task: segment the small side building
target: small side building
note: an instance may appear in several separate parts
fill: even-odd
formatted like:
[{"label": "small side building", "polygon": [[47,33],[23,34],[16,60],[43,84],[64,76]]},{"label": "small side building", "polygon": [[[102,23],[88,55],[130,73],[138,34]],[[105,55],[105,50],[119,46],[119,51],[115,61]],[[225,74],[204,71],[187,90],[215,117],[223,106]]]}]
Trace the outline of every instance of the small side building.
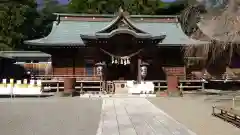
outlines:
[{"label": "small side building", "polygon": [[23,77],[24,77],[24,68],[22,66],[16,65],[15,64],[16,60],[8,56],[1,52],[0,55],[0,78],[1,80],[7,78],[5,79],[15,78],[19,79]]},{"label": "small side building", "polygon": [[28,75],[26,74],[35,75],[41,75],[52,74],[51,71],[51,55],[38,51],[2,51],[1,54],[3,56],[1,60],[1,78],[6,78],[23,79],[30,75]]}]

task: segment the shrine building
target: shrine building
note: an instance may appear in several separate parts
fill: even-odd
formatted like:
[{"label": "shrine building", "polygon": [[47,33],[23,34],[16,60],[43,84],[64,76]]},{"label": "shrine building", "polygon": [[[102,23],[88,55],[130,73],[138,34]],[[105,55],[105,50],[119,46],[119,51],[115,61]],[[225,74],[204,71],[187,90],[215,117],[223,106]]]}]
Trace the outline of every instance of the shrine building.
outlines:
[{"label": "shrine building", "polygon": [[97,75],[96,68],[96,64],[100,62],[104,65],[104,80],[138,80],[140,75],[140,65],[147,62],[148,68],[145,80],[161,80],[165,79],[169,68],[178,67],[176,71],[181,79],[186,77],[184,59],[182,50],[182,46],[195,44],[198,45],[208,43],[205,41],[201,41],[190,38],[184,34],[176,16],[164,16],[142,15],[130,15],[126,12],[120,10],[118,14],[114,15],[99,15],[63,14],[56,13],[56,20],[54,21],[52,29],[49,35],[41,39],[29,40],[24,42],[30,49],[44,52],[51,55],[52,65],[52,75],[95,76]]},{"label": "shrine building", "polygon": [[[24,42],[30,50],[40,51],[51,55],[52,77],[60,76],[71,77],[77,80],[95,80],[100,79],[106,81],[123,80],[121,81],[131,80],[135,80],[139,82],[142,80],[168,80],[168,85],[169,84],[173,84],[174,89],[178,86],[176,78],[183,80],[187,78],[184,55],[182,47],[189,45],[197,45],[208,44],[208,41],[203,41],[192,39],[185,34],[182,29],[177,16],[165,16],[143,15],[130,15],[126,12],[120,9],[118,13],[114,15],[71,14],[64,14],[56,13],[56,19],[53,23],[52,29],[49,35],[41,39],[29,40]],[[70,86],[73,82],[65,80],[64,83],[64,88],[68,81]],[[101,76],[101,78],[97,78],[97,76]]]}]

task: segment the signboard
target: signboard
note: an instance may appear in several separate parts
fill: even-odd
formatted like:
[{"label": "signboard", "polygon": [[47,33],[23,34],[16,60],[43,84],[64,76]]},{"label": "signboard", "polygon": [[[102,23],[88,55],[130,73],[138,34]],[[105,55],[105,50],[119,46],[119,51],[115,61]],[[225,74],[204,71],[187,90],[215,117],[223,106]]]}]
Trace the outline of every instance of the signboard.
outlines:
[{"label": "signboard", "polygon": [[185,67],[163,67],[164,70],[167,75],[170,76],[168,75],[175,76],[181,76],[185,75]]}]

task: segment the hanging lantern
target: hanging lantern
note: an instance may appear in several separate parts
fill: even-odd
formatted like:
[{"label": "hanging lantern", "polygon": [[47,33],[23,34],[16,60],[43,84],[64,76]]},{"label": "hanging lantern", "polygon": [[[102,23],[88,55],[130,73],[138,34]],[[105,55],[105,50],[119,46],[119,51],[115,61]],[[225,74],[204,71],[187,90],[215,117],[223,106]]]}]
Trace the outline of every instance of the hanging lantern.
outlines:
[{"label": "hanging lantern", "polygon": [[95,64],[96,66],[97,74],[98,76],[102,76],[103,75],[103,71],[105,64],[106,63],[100,62]]},{"label": "hanging lantern", "polygon": [[144,79],[147,75],[147,66],[150,64],[143,62],[140,66],[140,68],[142,79]]},{"label": "hanging lantern", "polygon": [[103,72],[103,67],[101,66],[99,66],[95,69],[97,69],[97,75],[101,76]]}]

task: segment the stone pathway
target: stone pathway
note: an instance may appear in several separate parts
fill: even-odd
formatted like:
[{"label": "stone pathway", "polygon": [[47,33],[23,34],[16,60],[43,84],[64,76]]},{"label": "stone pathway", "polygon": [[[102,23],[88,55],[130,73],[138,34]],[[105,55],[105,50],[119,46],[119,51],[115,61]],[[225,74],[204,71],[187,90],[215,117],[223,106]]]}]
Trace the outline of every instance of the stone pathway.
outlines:
[{"label": "stone pathway", "polygon": [[178,122],[156,107],[145,98],[104,98],[103,100],[101,120],[100,121],[98,130],[96,135],[197,135],[191,131]]}]

